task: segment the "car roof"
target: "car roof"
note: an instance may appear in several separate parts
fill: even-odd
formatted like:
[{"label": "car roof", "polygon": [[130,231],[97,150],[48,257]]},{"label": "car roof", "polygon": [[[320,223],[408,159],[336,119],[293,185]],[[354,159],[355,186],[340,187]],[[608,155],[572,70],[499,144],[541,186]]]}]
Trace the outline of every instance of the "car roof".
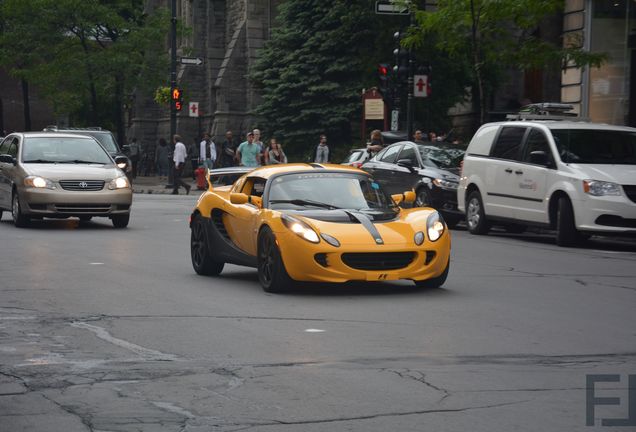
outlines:
[{"label": "car roof", "polygon": [[83,135],[74,133],[54,132],[18,132],[14,135],[20,135],[26,138],[40,138],[53,137],[57,138],[64,137],[68,138],[77,139],[82,137],[91,139],[95,140],[92,136],[88,135]]},{"label": "car roof", "polygon": [[492,125],[511,126],[515,125],[524,126],[535,126],[540,125],[552,129],[576,129],[617,131],[618,130],[623,131],[636,132],[636,128],[619,125],[614,125],[603,123],[596,123],[587,121],[565,120],[522,120],[520,121],[507,121],[488,123],[485,125]]},{"label": "car roof", "polygon": [[292,163],[294,164],[270,165],[256,168],[250,172],[249,176],[261,177],[266,179],[276,175],[288,173],[311,172],[320,172],[320,170],[324,170],[327,172],[345,172],[369,175],[367,173],[359,169],[345,165],[333,164],[321,164],[313,163],[309,164],[301,163]]}]

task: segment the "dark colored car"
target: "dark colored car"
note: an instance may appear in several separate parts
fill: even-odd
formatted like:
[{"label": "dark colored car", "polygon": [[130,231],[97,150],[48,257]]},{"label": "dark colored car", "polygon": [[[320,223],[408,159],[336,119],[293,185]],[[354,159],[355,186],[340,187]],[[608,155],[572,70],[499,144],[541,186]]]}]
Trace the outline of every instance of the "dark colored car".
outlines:
[{"label": "dark colored car", "polygon": [[460,165],[465,152],[464,148],[440,143],[436,144],[418,144],[408,141],[403,141],[390,145],[381,151],[369,161],[362,165],[362,169],[372,174],[375,178],[389,194],[395,194],[405,190],[413,189],[416,193],[416,200],[414,205],[420,207],[433,207],[442,213],[449,227],[453,227],[463,218],[463,214],[457,209],[457,190],[459,182]]},{"label": "dark colored car", "polygon": [[127,162],[124,167],[123,163],[118,164],[118,167],[123,170],[131,183],[132,183],[132,163],[131,161],[123,150],[118,144],[112,132],[99,127],[85,128],[60,128],[56,126],[48,126],[43,130],[49,132],[62,132],[68,134],[74,134],[94,137],[114,159],[117,157],[125,157]]}]

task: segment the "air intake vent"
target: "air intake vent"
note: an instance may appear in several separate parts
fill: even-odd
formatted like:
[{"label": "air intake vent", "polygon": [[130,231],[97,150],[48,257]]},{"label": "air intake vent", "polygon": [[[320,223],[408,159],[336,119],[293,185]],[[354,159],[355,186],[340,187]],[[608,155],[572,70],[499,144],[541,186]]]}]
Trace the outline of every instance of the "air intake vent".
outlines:
[{"label": "air intake vent", "polygon": [[342,261],[349,267],[360,270],[370,270],[374,271],[387,270],[393,270],[403,268],[407,266],[413,261],[415,254],[414,252],[386,252],[382,253],[342,253]]}]

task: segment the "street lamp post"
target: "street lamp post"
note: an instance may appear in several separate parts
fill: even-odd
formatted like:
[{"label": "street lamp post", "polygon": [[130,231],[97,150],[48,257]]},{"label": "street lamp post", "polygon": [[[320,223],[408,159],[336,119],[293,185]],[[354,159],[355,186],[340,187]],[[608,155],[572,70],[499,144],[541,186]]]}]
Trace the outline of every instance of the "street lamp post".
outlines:
[{"label": "street lamp post", "polygon": [[[170,68],[171,66],[170,75],[170,93],[171,97],[170,106],[170,134],[169,141],[171,144],[173,138],[176,133],[176,107],[174,101],[172,101],[172,95],[177,85],[177,25],[177,4],[176,0],[171,0],[171,57]],[[167,187],[174,184],[174,169],[169,169],[169,184]]]}]

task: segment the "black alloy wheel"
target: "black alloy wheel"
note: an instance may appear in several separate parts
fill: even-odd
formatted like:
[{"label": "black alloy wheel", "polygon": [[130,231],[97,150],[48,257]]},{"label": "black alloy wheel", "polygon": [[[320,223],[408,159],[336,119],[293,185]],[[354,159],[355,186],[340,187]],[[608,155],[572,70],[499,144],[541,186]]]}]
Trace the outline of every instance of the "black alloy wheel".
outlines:
[{"label": "black alloy wheel", "polygon": [[557,215],[557,219],[556,242],[558,246],[568,247],[577,245],[582,239],[578,231],[575,226],[574,214],[572,206],[569,199],[565,197],[560,197],[558,202]]},{"label": "black alloy wheel", "polygon": [[19,196],[17,191],[15,191],[12,198],[12,215],[14,223],[16,227],[20,228],[28,226],[29,222],[30,222],[30,218],[22,213],[22,208],[21,208]]},{"label": "black alloy wheel", "polygon": [[112,223],[115,228],[124,228],[128,226],[130,217],[130,213],[123,215],[115,215],[111,217]]},{"label": "black alloy wheel", "polygon": [[483,202],[480,193],[475,190],[470,193],[466,201],[466,222],[469,232],[473,234],[485,234],[490,230],[490,225],[485,214]]},{"label": "black alloy wheel", "polygon": [[415,207],[432,207],[433,200],[430,191],[425,188],[427,187],[420,187],[416,192],[416,199],[414,203]]},{"label": "black alloy wheel", "polygon": [[191,252],[191,259],[193,267],[196,273],[200,275],[217,276],[222,272],[225,262],[214,260],[207,242],[207,234],[204,220],[202,216],[196,215],[192,221],[190,246]]},{"label": "black alloy wheel", "polygon": [[443,273],[439,276],[434,278],[423,280],[414,280],[415,285],[419,288],[427,288],[432,289],[441,287],[445,282],[447,278],[449,273],[450,263],[450,257],[447,265]]},{"label": "black alloy wheel", "polygon": [[273,233],[269,227],[264,227],[259,234],[257,253],[258,277],[264,291],[271,293],[281,293],[290,291],[293,281],[289,276],[284,266],[280,252],[276,244],[275,238]]}]

